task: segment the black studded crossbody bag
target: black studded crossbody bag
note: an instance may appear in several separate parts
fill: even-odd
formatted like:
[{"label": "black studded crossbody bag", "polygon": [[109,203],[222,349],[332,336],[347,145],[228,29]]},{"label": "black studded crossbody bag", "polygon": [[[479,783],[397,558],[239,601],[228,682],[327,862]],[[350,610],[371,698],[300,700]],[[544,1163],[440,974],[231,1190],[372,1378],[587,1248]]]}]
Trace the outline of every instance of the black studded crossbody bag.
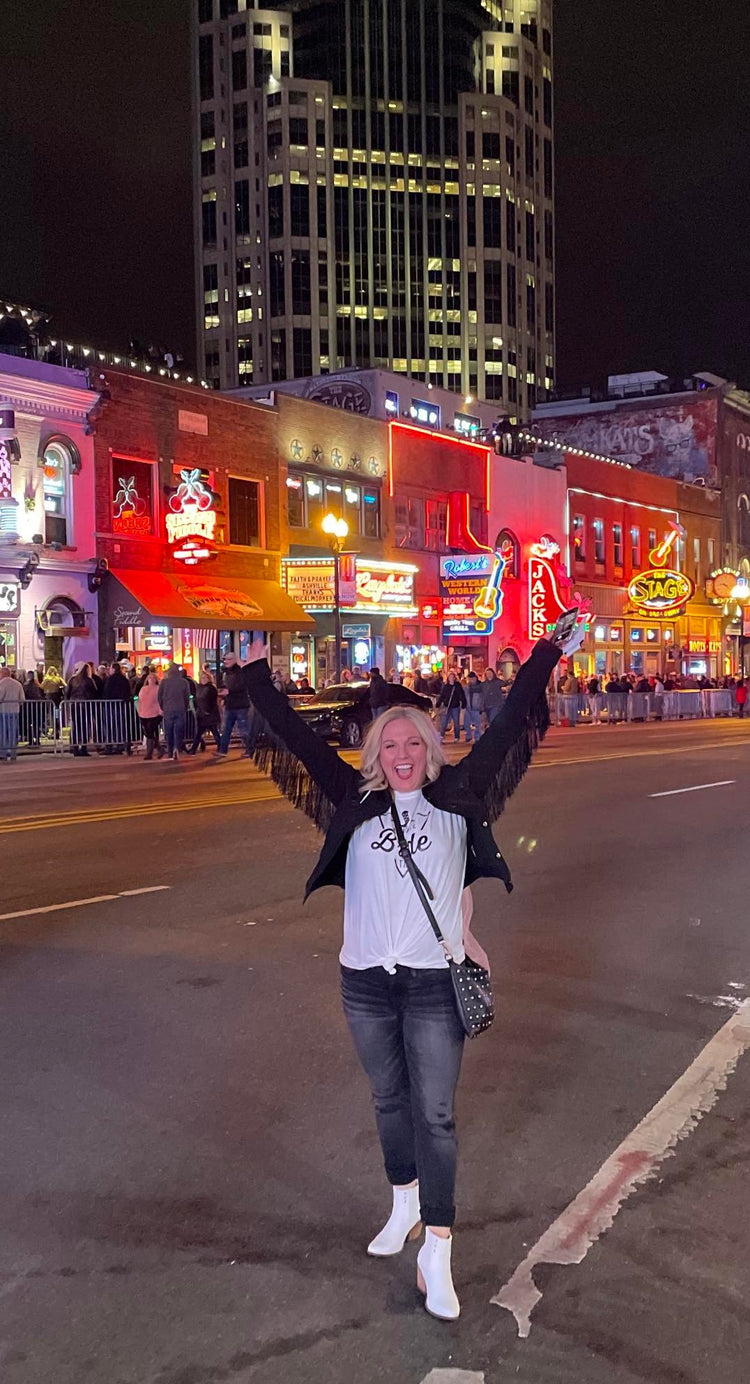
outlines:
[{"label": "black studded crossbody bag", "polygon": [[473,1039],[492,1025],[495,1016],[493,996],[489,971],[466,956],[462,962],[457,962],[453,959],[434,914],[430,901],[434,896],[430,885],[414,860],[405,837],[396,806],[392,800],[391,813],[397,838],[399,853],[411,878],[418,896],[438,941],[443,948],[449,967],[458,1014],[467,1036]]}]

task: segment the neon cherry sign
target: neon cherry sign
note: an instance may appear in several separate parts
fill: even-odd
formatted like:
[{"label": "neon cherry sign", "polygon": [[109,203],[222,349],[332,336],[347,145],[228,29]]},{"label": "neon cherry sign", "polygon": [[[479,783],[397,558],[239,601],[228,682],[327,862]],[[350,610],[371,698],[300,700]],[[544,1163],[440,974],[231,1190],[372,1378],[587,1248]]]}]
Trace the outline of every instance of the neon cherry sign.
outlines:
[{"label": "neon cherry sign", "polygon": [[188,539],[199,538],[210,541],[214,537],[217,516],[214,507],[214,495],[201,478],[200,468],[180,470],[180,483],[169,499],[166,525],[168,538],[171,544],[181,543]]}]

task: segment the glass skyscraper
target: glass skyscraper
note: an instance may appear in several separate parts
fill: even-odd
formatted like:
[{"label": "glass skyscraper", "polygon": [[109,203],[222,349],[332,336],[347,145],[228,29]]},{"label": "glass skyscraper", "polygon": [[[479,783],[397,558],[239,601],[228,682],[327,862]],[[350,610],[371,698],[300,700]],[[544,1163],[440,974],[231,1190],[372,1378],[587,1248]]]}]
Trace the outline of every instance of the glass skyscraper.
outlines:
[{"label": "glass skyscraper", "polygon": [[204,376],[223,388],[367,366],[388,368],[473,396],[497,400],[513,416],[524,417],[554,383],[554,240],[552,0],[295,0],[283,9],[245,8],[243,0],[193,0],[195,221],[199,363]]}]

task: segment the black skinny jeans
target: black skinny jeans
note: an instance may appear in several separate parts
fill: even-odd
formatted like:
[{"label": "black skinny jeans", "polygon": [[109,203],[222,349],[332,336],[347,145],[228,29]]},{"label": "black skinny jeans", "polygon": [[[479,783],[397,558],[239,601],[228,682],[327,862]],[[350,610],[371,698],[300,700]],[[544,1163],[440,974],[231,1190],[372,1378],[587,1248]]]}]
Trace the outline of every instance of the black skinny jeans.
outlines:
[{"label": "black skinny jeans", "polygon": [[454,1097],[460,1070],[465,1035],[458,1017],[448,969],[418,969],[398,966],[392,976],[381,967],[354,970],[341,966],[342,1005],[360,1061],[370,1081],[387,1177],[391,1185],[404,1186],[419,1178],[422,1221],[429,1226],[450,1227],[454,1224],[457,1145],[454,1115]]}]

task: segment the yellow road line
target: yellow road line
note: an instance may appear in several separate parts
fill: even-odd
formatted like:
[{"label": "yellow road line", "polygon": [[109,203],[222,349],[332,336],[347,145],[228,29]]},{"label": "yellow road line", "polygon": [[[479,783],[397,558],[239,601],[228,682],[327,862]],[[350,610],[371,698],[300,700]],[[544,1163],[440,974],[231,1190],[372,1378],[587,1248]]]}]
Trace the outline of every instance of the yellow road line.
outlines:
[{"label": "yellow road line", "polygon": [[[282,802],[283,797],[268,780],[262,780],[255,791],[248,794],[174,801],[146,802],[98,809],[94,808],[42,816],[23,816],[0,818],[0,834],[5,834],[92,824],[141,816],[264,803],[271,801]],[[739,746],[750,747],[750,736],[695,744],[647,749],[622,750],[618,752],[564,759],[554,758],[534,762],[531,769],[548,769],[636,758],[673,756],[688,752]]]},{"label": "yellow road line", "polygon": [[99,810],[93,809],[85,813],[60,814],[43,817],[33,817],[0,819],[0,834],[10,834],[20,832],[74,826],[170,812],[181,812],[212,808],[226,808],[231,806],[283,800],[273,787],[270,792],[240,797],[150,804],[150,803]]}]

